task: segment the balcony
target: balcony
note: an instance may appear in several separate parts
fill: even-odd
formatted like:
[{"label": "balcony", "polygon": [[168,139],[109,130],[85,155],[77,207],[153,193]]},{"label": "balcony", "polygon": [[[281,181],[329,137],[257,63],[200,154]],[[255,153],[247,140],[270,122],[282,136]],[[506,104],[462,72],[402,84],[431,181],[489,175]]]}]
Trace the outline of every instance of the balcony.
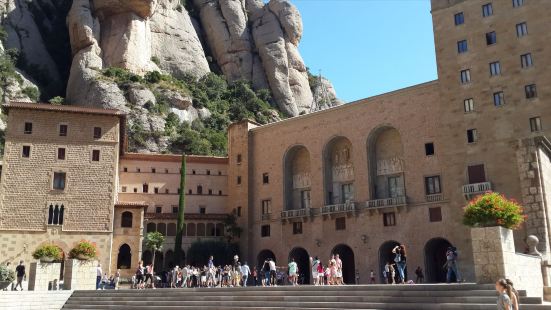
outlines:
[{"label": "balcony", "polygon": [[400,196],[398,197],[388,198],[372,200],[367,201],[365,205],[365,208],[370,209],[378,209],[382,208],[391,207],[405,206],[406,204],[406,197],[404,196]]},{"label": "balcony", "polygon": [[281,214],[281,219],[283,220],[287,219],[296,218],[306,217],[313,216],[319,213],[317,209],[313,208],[302,208],[304,209],[299,209],[282,211]]},{"label": "balcony", "polygon": [[466,199],[471,199],[469,198],[478,194],[484,193],[492,190],[492,187],[490,182],[483,182],[479,183],[475,183],[471,184],[463,185],[462,189]]},{"label": "balcony", "polygon": [[262,214],[261,216],[261,220],[264,221],[270,220],[271,218],[271,213],[265,213],[267,214]]},{"label": "balcony", "polygon": [[429,202],[438,202],[443,200],[443,194],[439,193],[440,194],[436,194],[426,195],[426,201]]},{"label": "balcony", "polygon": [[357,210],[356,203],[354,202],[348,202],[346,203],[330,205],[323,206],[321,209],[321,214],[324,215],[334,214],[338,213],[342,213],[353,212]]}]

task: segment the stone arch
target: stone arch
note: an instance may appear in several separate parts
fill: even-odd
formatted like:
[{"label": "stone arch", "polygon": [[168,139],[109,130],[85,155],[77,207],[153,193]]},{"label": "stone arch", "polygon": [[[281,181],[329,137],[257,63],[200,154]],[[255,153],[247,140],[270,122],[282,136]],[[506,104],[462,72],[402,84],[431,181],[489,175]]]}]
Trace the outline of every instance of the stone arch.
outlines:
[{"label": "stone arch", "polygon": [[446,254],[448,247],[452,247],[452,245],[449,241],[445,239],[440,237],[435,238],[431,239],[426,243],[424,250],[425,258],[425,278],[427,282],[432,283],[442,283],[446,281],[446,272],[443,268],[446,262]]},{"label": "stone arch", "polygon": [[311,176],[311,160],[309,151],[304,145],[295,145],[288,149],[284,156],[284,192],[285,210],[289,210],[309,208],[310,204]]},{"label": "stone arch", "polygon": [[310,257],[308,253],[304,248],[300,247],[294,247],[289,253],[289,263],[293,258],[298,265],[299,284],[310,284],[311,272],[310,261]]},{"label": "stone arch", "polygon": [[197,236],[200,237],[206,236],[205,224],[203,223],[198,223],[197,226]]},{"label": "stone arch", "polygon": [[354,200],[354,167],[352,157],[352,144],[348,138],[342,136],[333,137],[324,147],[323,156],[324,186],[325,200],[325,204],[328,205],[343,203]]},{"label": "stone arch", "polygon": [[121,227],[124,228],[131,228],[133,224],[133,216],[132,212],[128,211],[126,211],[121,214]]},{"label": "stone arch", "polygon": [[263,265],[265,260],[270,258],[277,262],[276,256],[275,255],[271,250],[265,249],[261,251],[260,251],[257,256],[257,264],[258,268],[262,268]]},{"label": "stone arch", "polygon": [[174,223],[168,223],[167,226],[167,236],[175,236],[176,234],[176,224]]},{"label": "stone arch", "polygon": [[404,160],[403,161],[404,152],[400,132],[394,127],[387,125],[383,125],[374,129],[370,134],[367,141],[367,149],[369,169],[369,175],[370,193],[371,199],[379,199],[405,197]]},{"label": "stone arch", "polygon": [[156,227],[156,223],[151,222],[149,223],[148,223],[146,227],[146,231],[147,233],[151,232],[155,232],[157,228]]},{"label": "stone arch", "polygon": [[215,225],[212,223],[207,223],[206,228],[206,232],[207,236],[212,237],[214,237],[216,234]]},{"label": "stone arch", "polygon": [[196,236],[196,227],[195,223],[190,223],[186,225],[188,226],[187,227],[186,234],[188,237],[192,237]]},{"label": "stone arch", "polygon": [[339,255],[339,256],[342,261],[342,268],[343,280],[345,284],[356,284],[356,278],[355,280],[356,274],[354,253],[351,247],[345,244],[339,244],[333,248],[331,254]]},{"label": "stone arch", "polygon": [[[387,262],[395,263],[394,262],[394,256],[392,252],[392,249],[400,244],[399,242],[392,240],[383,243],[379,248],[379,271],[381,283],[384,283],[385,277],[384,279],[383,271],[385,270],[385,266]],[[396,276],[398,276],[398,272],[396,272]]]},{"label": "stone arch", "polygon": [[164,236],[168,235],[166,233],[166,224],[164,223],[158,223],[157,226],[157,232],[161,233]]},{"label": "stone arch", "polygon": [[125,243],[119,247],[117,261],[117,269],[129,269],[131,268],[132,256],[131,249],[129,245]]},{"label": "stone arch", "polygon": [[219,223],[217,224],[216,225],[215,231],[216,235],[217,236],[224,236],[224,224],[220,223]]}]

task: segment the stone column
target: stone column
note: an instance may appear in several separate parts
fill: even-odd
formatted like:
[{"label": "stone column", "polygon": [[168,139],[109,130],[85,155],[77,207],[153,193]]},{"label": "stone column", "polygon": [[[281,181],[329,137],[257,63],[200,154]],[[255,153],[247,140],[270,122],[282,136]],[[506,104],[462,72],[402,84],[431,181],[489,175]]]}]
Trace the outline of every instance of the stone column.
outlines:
[{"label": "stone column", "polygon": [[53,290],[57,290],[61,271],[61,263],[50,263],[32,262],[30,266],[28,281],[28,290],[42,291]]},{"label": "stone column", "polygon": [[65,266],[65,270],[64,285],[65,289],[74,290],[95,290],[96,288],[97,267],[98,261],[94,260],[90,260],[90,261],[74,259],[66,260]]}]

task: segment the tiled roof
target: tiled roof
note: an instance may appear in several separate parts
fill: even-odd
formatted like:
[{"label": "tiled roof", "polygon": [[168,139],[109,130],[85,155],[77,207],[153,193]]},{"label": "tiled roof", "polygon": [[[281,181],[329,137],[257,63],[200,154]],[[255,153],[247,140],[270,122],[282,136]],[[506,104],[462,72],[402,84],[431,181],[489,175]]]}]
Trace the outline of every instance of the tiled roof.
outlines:
[{"label": "tiled roof", "polygon": [[[181,155],[171,154],[145,153],[127,153],[120,159],[125,160],[139,160],[150,161],[173,162],[181,162]],[[193,155],[186,155],[186,163],[201,163],[224,164],[228,164],[228,157],[203,156]]]},{"label": "tiled roof", "polygon": [[[228,214],[209,214],[189,213],[185,213],[184,218],[187,220],[223,220],[227,218]],[[144,217],[146,219],[156,219],[177,220],[177,213],[146,213]]]},{"label": "tiled roof", "polygon": [[124,116],[127,115],[123,112],[115,109],[111,109],[93,108],[80,106],[68,105],[56,105],[45,103],[14,102],[10,102],[1,106],[5,109],[29,109],[34,110],[53,111],[75,113],[94,114],[103,115]]}]

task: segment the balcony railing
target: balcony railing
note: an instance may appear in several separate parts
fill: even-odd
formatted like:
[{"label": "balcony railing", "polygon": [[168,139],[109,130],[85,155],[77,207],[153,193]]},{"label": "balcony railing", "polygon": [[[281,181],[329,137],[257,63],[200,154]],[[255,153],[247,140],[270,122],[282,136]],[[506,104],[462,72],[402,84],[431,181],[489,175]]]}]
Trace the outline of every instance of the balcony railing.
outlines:
[{"label": "balcony railing", "polygon": [[442,201],[443,199],[443,194],[432,194],[430,195],[426,195],[426,201],[429,202],[435,202]]},{"label": "balcony railing", "polygon": [[330,214],[339,213],[351,212],[356,210],[356,203],[354,202],[348,202],[346,203],[330,205],[323,206],[321,209],[321,214],[324,215]]},{"label": "balcony railing", "polygon": [[306,208],[302,209],[290,210],[282,211],[281,214],[281,218],[284,219],[301,217],[305,217],[309,215],[310,215],[310,210],[309,208]]},{"label": "balcony railing", "polygon": [[463,185],[463,191],[464,195],[468,196],[481,193],[482,193],[493,190],[490,182],[482,182],[480,183],[475,183],[471,184]]},{"label": "balcony railing", "polygon": [[263,221],[268,220],[272,219],[271,218],[271,213],[265,213],[267,214],[262,214],[261,218]]},{"label": "balcony railing", "polygon": [[389,198],[379,199],[367,201],[365,207],[369,209],[370,208],[377,208],[390,207],[406,205],[406,197],[404,196],[398,196],[400,197]]}]

